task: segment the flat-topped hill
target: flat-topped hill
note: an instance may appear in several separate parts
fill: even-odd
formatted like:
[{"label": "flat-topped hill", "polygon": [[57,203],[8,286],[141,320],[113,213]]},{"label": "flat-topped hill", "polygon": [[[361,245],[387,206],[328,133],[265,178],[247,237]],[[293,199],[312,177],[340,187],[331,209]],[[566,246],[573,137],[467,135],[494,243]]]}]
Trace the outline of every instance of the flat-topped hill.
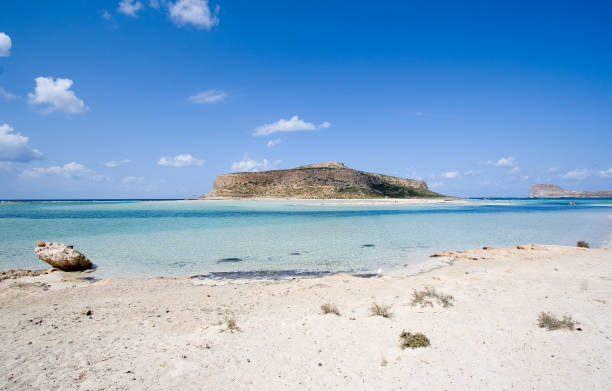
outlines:
[{"label": "flat-topped hill", "polygon": [[442,197],[442,195],[429,190],[426,183],[421,180],[407,179],[380,174],[365,172],[349,168],[340,162],[326,162],[301,166],[292,169],[257,172],[244,172],[219,175],[215,180],[212,191],[205,197],[266,198],[287,198],[319,199],[380,198],[421,198]]},{"label": "flat-topped hill", "polygon": [[578,191],[566,190],[554,184],[535,184],[530,187],[529,197],[532,198],[612,198],[612,191]]}]

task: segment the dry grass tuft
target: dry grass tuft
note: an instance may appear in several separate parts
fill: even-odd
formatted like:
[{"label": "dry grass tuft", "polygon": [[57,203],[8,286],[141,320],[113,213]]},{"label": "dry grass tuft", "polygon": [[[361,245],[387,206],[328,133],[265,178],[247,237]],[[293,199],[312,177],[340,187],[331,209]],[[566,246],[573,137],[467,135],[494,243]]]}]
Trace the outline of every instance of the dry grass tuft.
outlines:
[{"label": "dry grass tuft", "polygon": [[232,333],[236,331],[237,332],[241,331],[240,327],[237,324],[236,320],[231,314],[227,314],[224,320],[226,324],[226,330],[232,332]]},{"label": "dry grass tuft", "polygon": [[564,316],[560,321],[556,316],[549,312],[540,312],[538,319],[538,327],[545,328],[550,331],[554,330],[565,329],[572,331],[575,329],[575,326],[580,323],[574,320],[573,320],[571,316]]},{"label": "dry grass tuft", "polygon": [[586,248],[590,248],[588,243],[584,241],[578,241],[577,243],[577,247]]},{"label": "dry grass tuft", "polygon": [[428,338],[424,334],[419,332],[414,334],[410,332],[404,331],[400,335],[401,342],[400,345],[401,349],[409,348],[413,349],[421,347],[425,347],[430,346],[430,342]]},{"label": "dry grass tuft", "polygon": [[371,315],[372,316],[380,316],[386,318],[391,318],[393,314],[389,311],[391,307],[390,305],[382,305],[375,303],[373,303],[370,309]]},{"label": "dry grass tuft", "polygon": [[322,314],[326,315],[329,314],[334,314],[338,316],[340,316],[340,313],[336,305],[331,303],[328,303],[321,305],[321,308]]},{"label": "dry grass tuft", "polygon": [[454,301],[453,296],[444,294],[435,290],[435,289],[427,286],[424,290],[420,291],[414,291],[412,295],[412,300],[411,305],[414,306],[419,305],[422,307],[429,306],[433,307],[434,300],[440,305],[446,308],[453,305],[452,301]]}]

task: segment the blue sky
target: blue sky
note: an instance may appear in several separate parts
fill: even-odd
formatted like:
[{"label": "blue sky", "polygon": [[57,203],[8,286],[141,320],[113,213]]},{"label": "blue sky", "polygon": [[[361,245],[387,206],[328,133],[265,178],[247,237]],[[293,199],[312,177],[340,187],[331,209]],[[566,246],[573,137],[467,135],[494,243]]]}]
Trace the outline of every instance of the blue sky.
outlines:
[{"label": "blue sky", "polygon": [[490,6],[491,2],[298,1],[113,0],[67,1],[5,1],[0,4],[0,141],[0,198],[183,197],[209,191],[217,173],[287,167],[336,159],[358,169],[426,180],[432,189],[445,194],[463,196],[525,196],[532,183],[555,183],[571,189],[612,190],[612,2],[511,2]]}]

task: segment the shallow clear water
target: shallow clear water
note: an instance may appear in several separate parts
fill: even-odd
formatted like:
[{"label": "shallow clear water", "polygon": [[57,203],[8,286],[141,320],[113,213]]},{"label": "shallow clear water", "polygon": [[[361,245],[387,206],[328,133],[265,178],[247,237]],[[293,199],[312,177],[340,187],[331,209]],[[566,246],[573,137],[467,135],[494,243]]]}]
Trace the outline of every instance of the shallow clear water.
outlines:
[{"label": "shallow clear water", "polygon": [[595,247],[609,242],[612,237],[612,200],[576,200],[576,206],[570,207],[567,199],[532,200],[515,199],[511,200],[475,200],[467,205],[320,205],[321,201],[270,201],[214,202],[183,201],[127,202],[0,203],[0,269],[15,268],[37,269],[47,266],[32,253],[37,240],[58,241],[72,244],[98,265],[95,277],[124,276],[166,276],[189,275],[218,271],[289,270],[306,271],[347,271],[362,272],[422,261],[433,252],[444,249],[465,249],[483,246],[513,246],[519,243],[537,243],[574,245],[579,240],[585,240]]}]

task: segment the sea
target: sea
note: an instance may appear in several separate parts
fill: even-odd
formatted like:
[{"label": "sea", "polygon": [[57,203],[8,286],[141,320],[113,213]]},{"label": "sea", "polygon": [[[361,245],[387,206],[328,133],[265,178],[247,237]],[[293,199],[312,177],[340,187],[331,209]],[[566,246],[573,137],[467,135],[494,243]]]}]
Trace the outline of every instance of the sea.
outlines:
[{"label": "sea", "polygon": [[0,268],[44,269],[48,266],[33,253],[37,240],[65,242],[88,256],[96,264],[95,278],[122,277],[162,277],[203,275],[226,276],[259,276],[322,275],[335,272],[368,273],[390,270],[425,261],[432,253],[445,249],[462,250],[485,246],[508,247],[526,243],[573,245],[582,240],[594,247],[610,246],[612,239],[612,199],[470,199],[455,203],[409,205],[405,204],[361,204],[315,200],[234,201],[152,200],[124,200],[36,201],[0,202]]}]

